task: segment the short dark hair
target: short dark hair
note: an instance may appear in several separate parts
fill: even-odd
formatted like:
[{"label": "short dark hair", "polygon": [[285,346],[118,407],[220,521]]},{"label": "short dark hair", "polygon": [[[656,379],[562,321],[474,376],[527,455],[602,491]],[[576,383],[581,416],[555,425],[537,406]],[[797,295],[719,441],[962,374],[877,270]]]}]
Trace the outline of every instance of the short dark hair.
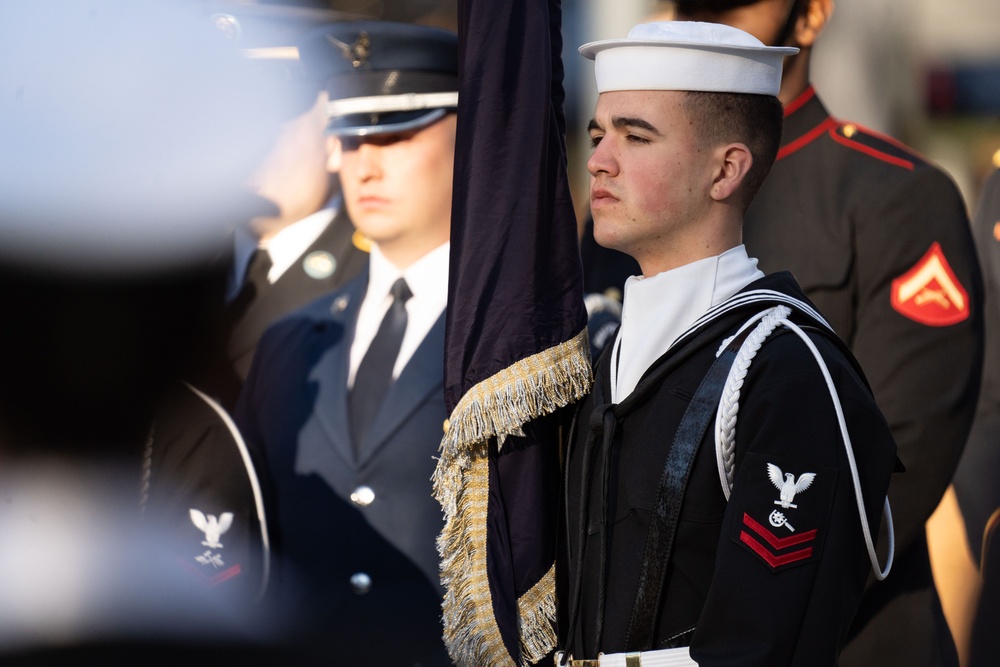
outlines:
[{"label": "short dark hair", "polygon": [[745,144],[753,157],[753,165],[743,181],[739,194],[744,211],[761,187],[776,157],[780,144],[783,121],[783,106],[775,96],[758,94],[703,92],[687,92],[684,104],[686,110],[705,143],[714,145],[736,142]]}]

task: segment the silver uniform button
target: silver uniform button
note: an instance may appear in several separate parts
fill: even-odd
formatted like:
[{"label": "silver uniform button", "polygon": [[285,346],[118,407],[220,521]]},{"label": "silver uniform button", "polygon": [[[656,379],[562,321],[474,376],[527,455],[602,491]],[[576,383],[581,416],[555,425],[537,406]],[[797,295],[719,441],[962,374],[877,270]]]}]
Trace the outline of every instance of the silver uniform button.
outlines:
[{"label": "silver uniform button", "polygon": [[360,486],[351,493],[350,498],[352,502],[362,507],[366,507],[372,503],[375,499],[375,493],[369,486]]},{"label": "silver uniform button", "polygon": [[350,583],[354,593],[358,595],[364,595],[368,593],[371,587],[372,583],[371,577],[365,573],[356,573],[350,577]]}]

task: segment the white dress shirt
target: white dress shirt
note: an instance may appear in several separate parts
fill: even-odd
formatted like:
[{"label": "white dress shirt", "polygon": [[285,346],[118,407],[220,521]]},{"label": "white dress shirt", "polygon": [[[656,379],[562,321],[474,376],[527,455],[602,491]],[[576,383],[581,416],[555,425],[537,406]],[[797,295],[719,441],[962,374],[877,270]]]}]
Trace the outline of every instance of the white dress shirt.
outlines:
[{"label": "white dress shirt", "polygon": [[348,388],[353,387],[356,372],[384,317],[392,302],[390,288],[399,277],[404,278],[413,296],[405,303],[407,314],[407,326],[393,372],[393,379],[397,378],[425,337],[444,310],[447,302],[450,243],[445,243],[423,257],[402,272],[383,256],[376,245],[372,246],[369,261],[369,281],[364,300],[360,308],[350,353]]},{"label": "white dress shirt", "polygon": [[332,200],[330,206],[322,209],[286,227],[278,232],[266,242],[260,242],[244,228],[237,228],[235,236],[234,275],[231,280],[227,298],[231,301],[238,293],[242,286],[248,265],[255,249],[262,249],[269,253],[272,265],[267,274],[268,284],[274,284],[301,256],[316,240],[334,220],[338,200]]},{"label": "white dress shirt", "polygon": [[292,266],[333,221],[335,213],[334,208],[325,208],[281,230],[260,247],[266,249],[271,258],[272,264],[267,276],[269,284],[274,284],[288,268]]},{"label": "white dress shirt", "polygon": [[744,246],[740,245],[718,256],[703,259],[650,277],[632,276],[625,283],[621,326],[612,354],[612,402],[619,403],[630,395],[647,369],[670,348],[675,341],[707,310],[732,296],[750,283],[764,276],[757,266],[757,260],[748,256]]}]

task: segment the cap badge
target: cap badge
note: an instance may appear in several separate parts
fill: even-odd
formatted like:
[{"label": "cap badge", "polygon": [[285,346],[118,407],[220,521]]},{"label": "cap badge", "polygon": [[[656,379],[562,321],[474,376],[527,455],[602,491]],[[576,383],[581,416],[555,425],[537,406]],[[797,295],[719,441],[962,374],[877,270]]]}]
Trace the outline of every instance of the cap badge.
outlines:
[{"label": "cap badge", "polygon": [[935,241],[922,259],[907,272],[892,281],[891,305],[897,312],[918,323],[930,326],[948,326],[964,321],[970,314],[968,295],[951,268],[939,243]]},{"label": "cap badge", "polygon": [[242,29],[239,20],[233,15],[226,13],[217,13],[211,16],[211,22],[214,28],[220,31],[227,38],[233,41],[238,41],[242,35]]},{"label": "cap badge", "polygon": [[326,36],[329,42],[340,50],[342,57],[351,62],[352,66],[357,69],[368,65],[368,58],[371,53],[371,39],[367,32],[361,32],[357,40],[352,46],[329,35]]},{"label": "cap badge", "polygon": [[[781,469],[772,463],[767,463],[768,475],[773,485],[779,490],[780,499],[773,502],[785,509],[798,507],[793,502],[795,495],[808,489],[816,477],[815,473],[803,473],[796,479],[793,473],[783,473]],[[780,524],[772,524],[777,526]]]}]

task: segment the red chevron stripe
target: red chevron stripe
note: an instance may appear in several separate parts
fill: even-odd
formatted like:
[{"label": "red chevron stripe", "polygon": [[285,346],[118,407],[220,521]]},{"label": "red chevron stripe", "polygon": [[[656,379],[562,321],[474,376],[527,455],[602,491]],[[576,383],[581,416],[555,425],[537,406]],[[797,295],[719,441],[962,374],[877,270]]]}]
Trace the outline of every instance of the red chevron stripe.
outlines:
[{"label": "red chevron stripe", "polygon": [[199,578],[206,586],[213,587],[241,574],[242,570],[240,563],[210,577],[206,575],[196,567],[189,563],[185,559],[178,557],[177,559],[182,568],[188,571]]},{"label": "red chevron stripe", "polygon": [[814,540],[817,534],[817,530],[815,529],[781,538],[775,535],[761,524],[745,513],[743,523],[766,540],[774,549],[779,550]]},{"label": "red chevron stripe", "polygon": [[741,531],[740,539],[752,549],[768,563],[772,568],[776,568],[785,565],[811,557],[813,550],[811,546],[803,549],[778,556],[774,555],[763,545],[745,531]]}]

